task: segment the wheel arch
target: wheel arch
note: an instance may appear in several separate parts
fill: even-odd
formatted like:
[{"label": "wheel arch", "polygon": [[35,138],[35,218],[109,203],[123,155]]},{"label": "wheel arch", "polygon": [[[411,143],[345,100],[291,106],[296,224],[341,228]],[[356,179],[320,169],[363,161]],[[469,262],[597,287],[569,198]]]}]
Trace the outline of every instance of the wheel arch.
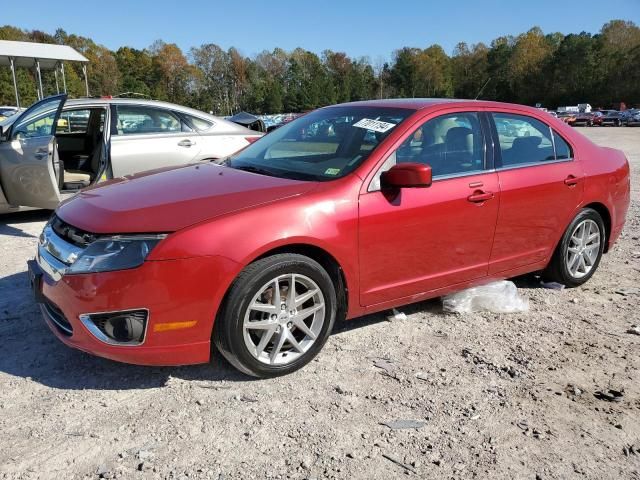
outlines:
[{"label": "wheel arch", "polygon": [[[336,317],[336,321],[340,321],[345,319],[347,315],[349,303],[348,286],[347,279],[342,267],[336,258],[326,250],[318,246],[306,243],[293,243],[291,244],[279,245],[260,253],[244,264],[243,269],[257,261],[274,255],[287,253],[303,255],[317,262],[327,271],[333,282],[338,302]],[[226,301],[233,285],[233,281],[231,281],[226,289],[216,313],[216,319],[213,324],[211,334],[213,335],[217,321],[217,317],[223,309],[222,308]]]},{"label": "wheel arch", "polygon": [[335,288],[338,301],[338,309],[336,319],[339,321],[345,319],[348,309],[348,286],[346,277],[341,265],[335,257],[326,250],[315,245],[303,243],[294,243],[276,247],[262,253],[249,263],[252,263],[263,258],[278,254],[289,253],[302,255],[312,259],[320,264],[327,272],[331,278]]},{"label": "wheel arch", "polygon": [[604,253],[608,252],[609,246],[609,241],[612,229],[612,222],[611,215],[608,208],[603,203],[597,202],[593,202],[582,206],[581,209],[590,208],[596,211],[601,216],[605,226],[605,242]]}]

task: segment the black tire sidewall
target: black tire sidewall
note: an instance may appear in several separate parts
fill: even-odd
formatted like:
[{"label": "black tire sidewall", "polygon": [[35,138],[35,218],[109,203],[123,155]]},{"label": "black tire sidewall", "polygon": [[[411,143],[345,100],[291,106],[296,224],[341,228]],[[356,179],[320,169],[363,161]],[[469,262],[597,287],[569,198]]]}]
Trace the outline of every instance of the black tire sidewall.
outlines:
[{"label": "black tire sidewall", "polygon": [[[606,232],[603,220],[598,212],[590,208],[585,208],[578,213],[565,232],[552,261],[553,263],[552,268],[558,277],[556,280],[570,287],[578,286],[587,282],[595,273],[601,260],[604,251],[606,239]],[[577,225],[587,219],[595,221],[600,231],[600,246],[597,259],[589,273],[580,278],[575,278],[570,274],[566,264],[565,259],[571,237]]]},{"label": "black tire sidewall", "polygon": [[[216,334],[223,342],[216,342],[221,352],[232,364],[247,374],[263,378],[273,377],[288,374],[304,366],[316,356],[326,342],[335,322],[337,307],[337,299],[335,289],[330,277],[320,264],[305,256],[294,254],[280,254],[259,261],[248,266],[231,288],[220,317],[216,322]],[[255,294],[270,280],[278,276],[292,273],[304,275],[315,281],[322,293],[325,303],[325,320],[321,331],[311,348],[297,359],[289,364],[283,365],[268,365],[259,361],[249,352],[244,340],[243,322],[246,311]]]}]

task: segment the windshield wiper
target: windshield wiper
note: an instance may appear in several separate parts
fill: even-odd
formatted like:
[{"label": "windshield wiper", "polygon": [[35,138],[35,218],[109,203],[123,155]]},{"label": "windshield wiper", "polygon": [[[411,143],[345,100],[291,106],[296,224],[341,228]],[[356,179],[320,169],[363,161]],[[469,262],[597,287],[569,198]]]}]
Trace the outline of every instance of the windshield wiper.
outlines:
[{"label": "windshield wiper", "polygon": [[[275,173],[269,170],[258,167],[247,165],[243,165],[245,166],[234,166],[230,167],[239,170],[245,171],[262,175],[271,176],[277,176]],[[231,166],[228,163],[227,166]]]}]

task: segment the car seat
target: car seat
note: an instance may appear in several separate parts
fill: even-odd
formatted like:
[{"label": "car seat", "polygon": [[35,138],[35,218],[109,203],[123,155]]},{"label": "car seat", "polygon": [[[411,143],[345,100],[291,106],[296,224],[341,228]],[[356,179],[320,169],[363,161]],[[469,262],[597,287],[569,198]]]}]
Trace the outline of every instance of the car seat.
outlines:
[{"label": "car seat", "polygon": [[102,151],[102,141],[100,140],[95,145],[91,155],[90,161],[91,173],[83,170],[64,170],[63,175],[63,190],[76,190],[89,186],[99,171]]},{"label": "car seat", "polygon": [[542,141],[541,136],[527,136],[525,137],[519,137],[515,138],[510,149],[503,151],[502,160],[503,165],[506,166],[516,164],[534,162],[540,160],[540,149],[538,148]]},{"label": "car seat", "polygon": [[440,157],[439,163],[436,167],[437,174],[447,174],[464,172],[468,170],[472,167],[473,153],[473,133],[471,129],[466,127],[453,127],[448,130],[445,136],[444,152]]}]

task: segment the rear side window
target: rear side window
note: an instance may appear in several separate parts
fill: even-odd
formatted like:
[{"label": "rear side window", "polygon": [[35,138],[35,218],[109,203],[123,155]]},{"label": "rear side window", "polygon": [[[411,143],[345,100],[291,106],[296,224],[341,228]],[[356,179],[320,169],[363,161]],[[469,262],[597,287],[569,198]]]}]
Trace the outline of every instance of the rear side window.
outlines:
[{"label": "rear side window", "polygon": [[117,131],[118,135],[131,135],[146,134],[169,133],[179,132],[183,131],[183,126],[180,118],[171,111],[162,109],[142,106],[117,105]]},{"label": "rear side window", "polygon": [[557,160],[553,142],[552,131],[548,125],[532,117],[502,113],[492,114],[495,124],[499,139],[503,167],[534,164]]},{"label": "rear side window", "polygon": [[553,136],[555,149],[556,159],[559,160],[565,159],[569,159],[573,158],[573,154],[569,145],[560,135],[553,131]]},{"label": "rear side window", "polygon": [[84,109],[82,110],[71,110],[62,112],[57,122],[56,129],[56,134],[82,134],[87,133],[91,111],[90,109]]}]

